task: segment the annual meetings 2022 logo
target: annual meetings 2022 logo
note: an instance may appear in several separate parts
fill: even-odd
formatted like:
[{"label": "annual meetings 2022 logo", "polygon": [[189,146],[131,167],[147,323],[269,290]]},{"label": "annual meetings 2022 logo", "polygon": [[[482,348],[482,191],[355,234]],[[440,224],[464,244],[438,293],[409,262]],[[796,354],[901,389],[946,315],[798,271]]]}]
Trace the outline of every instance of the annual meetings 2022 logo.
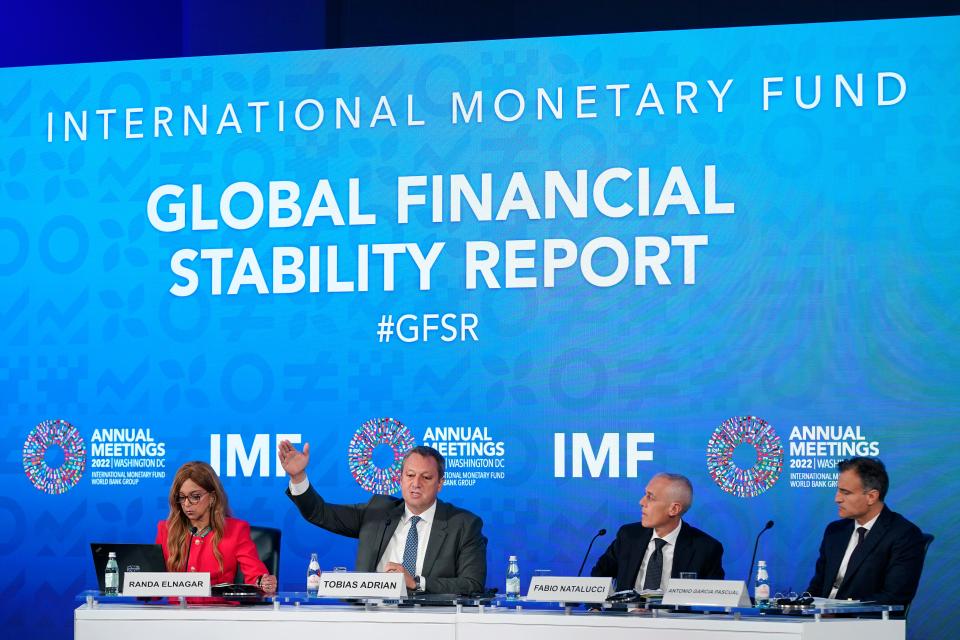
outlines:
[{"label": "annual meetings 2022 logo", "polygon": [[78,484],[86,467],[86,451],[84,439],[76,427],[64,420],[57,419],[42,421],[30,431],[24,443],[22,459],[26,476],[38,490],[54,495],[63,494]]},{"label": "annual meetings 2022 logo", "polygon": [[[385,417],[368,420],[359,427],[350,440],[347,456],[351,475],[362,488],[371,493],[391,495],[400,490],[403,456],[418,443],[409,428],[394,418]],[[486,426],[432,426],[425,429],[423,444],[438,450],[445,458],[446,465],[445,484],[462,487],[473,487],[479,482],[498,482],[506,477],[506,443],[496,438]]]},{"label": "annual meetings 2022 logo", "polygon": [[[707,445],[707,465],[709,474],[721,489],[738,497],[749,498],[758,496],[766,491],[776,483],[782,471],[784,454],[781,439],[772,426],[762,419],[751,415],[727,419],[714,431]],[[742,446],[752,448],[755,453],[755,465],[748,467],[741,467],[734,461],[735,451]]]},{"label": "annual meetings 2022 logo", "polygon": [[361,425],[351,438],[348,448],[348,461],[350,472],[358,484],[366,491],[377,494],[391,495],[399,490],[403,458],[407,451],[416,446],[416,441],[408,428],[396,419],[387,417],[369,420]]}]

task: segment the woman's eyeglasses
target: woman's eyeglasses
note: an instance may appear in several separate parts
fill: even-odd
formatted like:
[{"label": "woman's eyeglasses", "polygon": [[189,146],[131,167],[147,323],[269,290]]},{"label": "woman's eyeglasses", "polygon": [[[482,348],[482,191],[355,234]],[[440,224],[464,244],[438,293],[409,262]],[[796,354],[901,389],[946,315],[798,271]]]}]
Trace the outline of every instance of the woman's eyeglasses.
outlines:
[{"label": "woman's eyeglasses", "polygon": [[204,492],[202,493],[198,492],[187,495],[182,494],[178,495],[176,499],[178,504],[183,505],[186,501],[191,505],[195,505],[199,503],[208,492]]}]

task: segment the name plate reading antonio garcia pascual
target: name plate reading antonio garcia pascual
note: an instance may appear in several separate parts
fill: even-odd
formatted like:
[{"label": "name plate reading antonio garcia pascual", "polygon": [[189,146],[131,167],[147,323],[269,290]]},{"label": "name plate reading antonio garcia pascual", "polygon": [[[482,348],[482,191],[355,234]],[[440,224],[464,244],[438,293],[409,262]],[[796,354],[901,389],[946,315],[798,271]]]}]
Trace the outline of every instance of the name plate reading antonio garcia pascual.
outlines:
[{"label": "name plate reading antonio garcia pascual", "polygon": [[745,582],[741,580],[671,579],[662,599],[662,604],[669,605],[703,605],[725,607],[750,607],[751,605]]},{"label": "name plate reading antonio garcia pascual", "polygon": [[402,573],[331,573],[322,575],[318,591],[318,597],[354,598],[379,598],[390,599],[406,597],[407,591]]},{"label": "name plate reading antonio garcia pascual", "polygon": [[127,571],[124,576],[122,595],[136,597],[175,597],[179,596],[196,597],[207,597],[211,596],[210,572],[131,572]]},{"label": "name plate reading antonio garcia pascual", "polygon": [[532,578],[525,598],[530,601],[598,603],[604,602],[610,593],[613,579],[609,577],[568,577],[538,576]]}]

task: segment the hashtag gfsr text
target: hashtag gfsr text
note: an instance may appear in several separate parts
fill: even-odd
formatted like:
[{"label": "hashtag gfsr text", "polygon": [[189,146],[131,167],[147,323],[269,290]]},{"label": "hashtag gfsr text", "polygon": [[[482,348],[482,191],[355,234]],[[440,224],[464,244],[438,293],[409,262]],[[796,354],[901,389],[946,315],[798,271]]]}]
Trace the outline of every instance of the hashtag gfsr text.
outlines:
[{"label": "hashtag gfsr text", "polygon": [[479,320],[477,315],[472,313],[427,313],[423,314],[399,314],[395,322],[393,314],[382,314],[377,324],[376,335],[380,343],[389,343],[394,337],[401,342],[407,343],[422,342],[479,342],[478,332]]}]

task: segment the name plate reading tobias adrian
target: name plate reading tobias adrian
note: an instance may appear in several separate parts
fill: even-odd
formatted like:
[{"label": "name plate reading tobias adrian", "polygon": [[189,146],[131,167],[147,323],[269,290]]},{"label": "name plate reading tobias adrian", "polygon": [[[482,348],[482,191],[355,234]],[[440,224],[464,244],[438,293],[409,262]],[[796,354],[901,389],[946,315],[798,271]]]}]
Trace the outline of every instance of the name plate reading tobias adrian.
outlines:
[{"label": "name plate reading tobias adrian", "polygon": [[397,598],[406,597],[407,593],[403,573],[358,573],[330,573],[322,575],[318,592],[318,597],[381,598]]},{"label": "name plate reading tobias adrian", "polygon": [[745,582],[740,580],[671,579],[662,600],[662,604],[671,605],[704,605],[726,607],[747,607],[751,605]]},{"label": "name plate reading tobias adrian", "polygon": [[526,599],[532,601],[603,603],[611,591],[612,577],[566,577],[538,576],[532,578],[527,592]]},{"label": "name plate reading tobias adrian", "polygon": [[122,595],[136,597],[174,597],[178,596],[199,597],[211,596],[210,572],[128,572],[124,576]]}]

